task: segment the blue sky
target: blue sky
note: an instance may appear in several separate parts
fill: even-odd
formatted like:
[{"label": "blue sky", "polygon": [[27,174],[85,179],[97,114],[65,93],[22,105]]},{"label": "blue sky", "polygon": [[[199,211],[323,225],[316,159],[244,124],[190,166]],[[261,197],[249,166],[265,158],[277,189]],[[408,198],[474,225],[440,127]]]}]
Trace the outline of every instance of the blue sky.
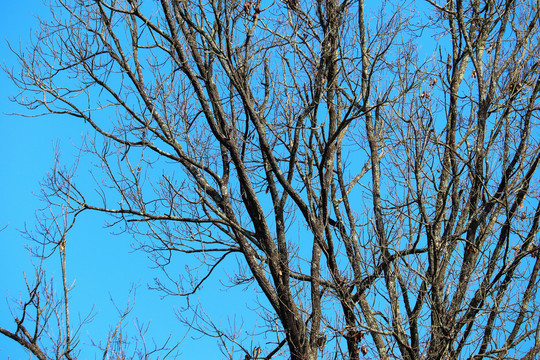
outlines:
[{"label": "blue sky", "polygon": [[[0,77],[0,101],[2,112],[0,116],[3,139],[0,143],[0,229],[6,227],[0,234],[0,325],[11,331],[15,329],[6,298],[19,298],[25,295],[23,271],[32,276],[31,258],[25,246],[29,242],[19,233],[26,225],[31,229],[35,223],[35,211],[42,206],[37,197],[40,188],[39,183],[54,163],[55,148],[60,148],[63,160],[68,163],[74,158],[78,144],[85,130],[81,124],[72,119],[55,116],[39,117],[25,117],[7,114],[16,113],[30,114],[27,110],[9,101],[8,97],[17,93],[17,89],[2,70]],[[183,302],[174,298],[161,299],[157,292],[147,290],[147,286],[158,273],[148,268],[151,264],[143,254],[131,252],[129,235],[112,236],[104,226],[104,219],[98,215],[86,214],[70,233],[70,240],[78,245],[68,248],[68,282],[75,282],[70,304],[73,322],[77,323],[79,316],[84,317],[90,313],[95,315],[93,322],[83,328],[80,335],[82,358],[102,358],[88,345],[91,339],[104,341],[110,326],[115,326],[118,314],[109,298],[115,299],[118,308],[124,308],[130,300],[130,287],[138,285],[137,295],[132,315],[127,322],[129,331],[133,332],[135,316],[142,323],[150,323],[147,341],[153,336],[158,343],[165,340],[171,333],[172,341],[183,339],[186,332],[175,318],[174,310]],[[48,10],[40,0],[16,1],[0,0],[1,62],[8,67],[16,67],[16,59],[9,49],[7,41],[15,48],[25,45],[32,33],[38,26],[36,15],[45,16]],[[227,309],[224,304],[235,303],[238,298],[210,288],[201,294],[209,304],[209,310],[224,313]],[[182,358],[198,358],[204,355],[216,355],[214,346],[204,347],[199,340],[192,342],[190,333],[181,346]],[[16,342],[2,336],[0,340],[0,359],[23,359],[29,357]],[[48,275],[60,280],[58,256],[47,260]],[[197,357],[189,356],[197,343]]]},{"label": "blue sky", "polygon": [[[105,341],[107,332],[116,325],[118,314],[110,299],[114,299],[118,307],[122,309],[131,301],[130,290],[133,286],[138,286],[137,294],[132,315],[127,321],[127,333],[135,334],[134,318],[145,324],[150,323],[147,341],[153,336],[158,344],[164,341],[170,334],[172,342],[184,339],[180,348],[181,358],[222,358],[217,351],[215,340],[202,340],[193,331],[186,336],[186,329],[175,318],[175,311],[184,303],[179,298],[161,298],[159,293],[147,290],[147,285],[160,273],[149,268],[152,264],[144,254],[133,252],[130,245],[132,239],[127,235],[112,236],[104,226],[105,219],[98,214],[85,214],[68,235],[68,282],[75,285],[70,301],[72,320],[76,325],[78,318],[93,314],[94,320],[83,328],[79,336],[82,359],[101,358],[100,354],[88,344],[92,341]],[[40,181],[54,164],[55,149],[60,149],[63,161],[69,164],[77,154],[76,148],[86,130],[81,123],[69,118],[57,116],[29,117],[7,114],[18,113],[30,115],[29,111],[8,100],[18,91],[4,72],[0,72],[0,101],[2,112],[0,116],[3,139],[0,143],[0,229],[6,227],[0,234],[0,326],[14,332],[15,326],[6,298],[25,299],[24,272],[31,278],[33,269],[30,256],[24,245],[30,244],[19,232],[27,226],[32,229],[35,224],[35,211],[43,206],[39,201]],[[16,1],[0,0],[1,6],[0,34],[2,38],[0,54],[2,63],[9,68],[17,67],[16,58],[10,50],[6,41],[14,48],[24,47],[38,26],[37,15],[46,17],[48,10],[40,0]],[[241,288],[224,292],[215,280],[200,292],[199,299],[205,303],[205,312],[226,324],[229,320],[241,325],[243,318],[227,318],[228,313],[249,316],[245,306],[256,306]],[[29,357],[20,345],[0,335],[0,359],[23,359]],[[60,286],[59,260],[56,253],[46,264],[49,277],[53,276]],[[243,334],[257,326],[257,319],[247,317]]]},{"label": "blue sky", "polygon": [[[89,344],[90,340],[104,341],[109,328],[116,325],[118,314],[110,299],[114,299],[118,308],[123,308],[131,301],[130,288],[138,285],[133,314],[127,321],[127,331],[133,335],[135,331],[134,322],[135,317],[143,324],[150,323],[147,340],[153,336],[159,345],[171,334],[171,342],[180,341],[186,334],[186,329],[175,318],[175,310],[184,304],[179,298],[162,298],[158,292],[148,290],[147,286],[160,272],[149,268],[152,264],[144,254],[132,251],[130,246],[132,239],[126,234],[114,236],[104,227],[105,219],[97,214],[84,214],[69,235],[68,241],[76,246],[68,246],[68,282],[76,284],[70,299],[72,319],[76,324],[79,316],[84,317],[94,313],[94,321],[83,328],[79,338],[81,342],[81,359],[102,358]],[[17,89],[2,71],[0,75],[1,128],[4,136],[0,145],[0,190],[0,229],[6,227],[0,234],[0,326],[14,331],[14,323],[6,301],[7,297],[18,298],[25,295],[23,272],[32,275],[31,257],[25,247],[28,242],[19,232],[27,225],[31,229],[35,222],[35,211],[43,206],[36,196],[39,192],[39,183],[54,163],[55,148],[61,149],[62,159],[69,164],[77,154],[76,147],[87,129],[82,124],[72,119],[58,116],[36,117],[25,117],[6,114],[15,113],[30,114],[27,110],[9,101],[8,97],[17,94]],[[30,39],[32,29],[36,29],[38,25],[36,15],[45,16],[48,10],[40,0],[16,1],[0,0],[1,8],[0,34],[15,48],[22,46]],[[238,289],[228,292],[222,291],[216,279],[200,292],[199,299],[204,302],[208,314],[226,323],[228,314],[238,313],[247,315],[246,306],[252,298]],[[200,340],[196,333],[190,332],[180,346],[181,358],[193,359],[212,358],[222,358],[217,351],[215,340]],[[23,359],[28,357],[18,344],[5,337],[0,337],[0,359]],[[10,68],[16,66],[16,58],[10,51],[5,40],[0,42],[1,62]],[[49,275],[59,279],[58,257],[53,257],[47,262]],[[251,329],[256,320],[248,317],[246,331]],[[424,46],[433,46],[433,42],[427,41]]]},{"label": "blue sky", "polygon": [[[8,100],[8,96],[12,95],[16,90],[3,71],[0,75],[1,84],[0,89],[1,126],[4,139],[0,144],[0,165],[2,170],[0,174],[0,228],[7,226],[0,234],[0,287],[1,291],[0,324],[9,329],[13,329],[6,302],[6,296],[18,297],[24,287],[23,270],[31,271],[30,260],[24,246],[24,240],[16,230],[23,228],[26,221],[32,221],[34,210],[40,205],[32,193],[39,189],[39,180],[51,163],[53,153],[52,145],[56,138],[53,131],[49,130],[51,126],[40,119],[27,119],[17,116],[6,116],[7,113],[22,111]],[[36,24],[33,15],[41,3],[37,1],[20,2],[1,0],[0,31],[2,38],[0,45],[1,62],[7,66],[13,66],[15,59],[8,47],[6,39],[14,46],[28,38],[31,26]],[[0,340],[0,358],[24,358],[19,346],[3,336]]]}]

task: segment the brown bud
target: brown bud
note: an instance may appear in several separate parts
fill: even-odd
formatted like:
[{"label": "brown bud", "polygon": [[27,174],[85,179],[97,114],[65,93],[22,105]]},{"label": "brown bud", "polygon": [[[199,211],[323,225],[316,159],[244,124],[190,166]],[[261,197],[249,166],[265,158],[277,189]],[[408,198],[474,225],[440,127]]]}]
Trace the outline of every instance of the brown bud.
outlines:
[{"label": "brown bud", "polygon": [[366,355],[368,351],[367,346],[364,344],[363,344],[360,349],[360,350],[364,356],[365,355]]},{"label": "brown bud", "polygon": [[252,1],[247,1],[243,6],[243,10],[245,14],[248,14],[251,9],[251,7],[253,3]]}]

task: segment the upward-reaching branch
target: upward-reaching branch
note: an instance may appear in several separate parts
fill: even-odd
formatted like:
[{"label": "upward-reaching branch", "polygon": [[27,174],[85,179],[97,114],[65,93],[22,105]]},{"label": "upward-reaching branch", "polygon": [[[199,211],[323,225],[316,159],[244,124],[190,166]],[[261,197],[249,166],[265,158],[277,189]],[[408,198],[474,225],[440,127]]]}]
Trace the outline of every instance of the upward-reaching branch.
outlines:
[{"label": "upward-reaching branch", "polygon": [[[95,184],[76,184],[74,173],[55,168],[45,185],[47,204],[64,209],[73,218],[82,211],[96,211],[113,218],[112,223],[135,236],[137,247],[145,251],[163,273],[151,287],[192,300],[215,277],[226,286],[246,286],[256,290],[256,323],[248,343],[244,330],[225,329],[200,307],[190,306],[182,316],[185,325],[220,340],[220,349],[230,358],[314,360],[318,358],[358,359],[363,355],[387,359],[486,357],[521,358],[537,347],[533,328],[540,304],[532,295],[537,290],[538,176],[540,145],[537,140],[540,85],[538,6],[537,1],[505,2],[452,0],[443,4],[429,0],[430,9],[409,10],[409,4],[383,2],[374,5],[340,0],[275,2],[226,0],[148,2],[129,0],[85,2],[59,0],[53,16],[27,51],[19,54],[21,70],[9,74],[24,94],[15,100],[32,109],[79,118],[94,132],[82,149],[95,158]],[[63,356],[75,358],[77,346],[69,319],[66,250],[55,241],[43,243],[48,253],[61,252],[63,276]],[[9,337],[37,346],[40,336],[25,337],[21,327]],[[103,350],[105,354],[117,343],[121,354],[122,334],[114,331]],[[173,262],[181,257],[190,267],[179,276]],[[429,35],[437,40],[435,54],[427,53]],[[267,347],[260,345],[261,327]]]}]

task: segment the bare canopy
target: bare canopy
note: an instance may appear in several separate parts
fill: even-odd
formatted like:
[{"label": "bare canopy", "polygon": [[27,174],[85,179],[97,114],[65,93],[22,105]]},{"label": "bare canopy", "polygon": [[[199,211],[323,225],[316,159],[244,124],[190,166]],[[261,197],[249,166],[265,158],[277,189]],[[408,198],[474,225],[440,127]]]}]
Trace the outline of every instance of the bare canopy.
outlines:
[{"label": "bare canopy", "polygon": [[[118,228],[134,234],[138,245],[163,271],[154,286],[166,294],[190,297],[232,257],[241,265],[228,285],[257,289],[261,301],[254,308],[264,325],[264,342],[255,333],[247,343],[213,319],[184,323],[220,340],[224,357],[232,359],[432,359],[533,358],[540,352],[538,278],[540,263],[538,236],[540,213],[538,164],[540,160],[539,102],[540,84],[540,4],[538,0],[419,2],[415,10],[412,3],[383,1],[365,5],[363,0],[204,1],[58,0],[50,7],[56,16],[44,22],[29,49],[19,52],[20,68],[10,74],[22,92],[15,100],[32,110],[70,116],[88,125],[90,132],[82,147],[96,160],[94,190],[76,183],[76,173],[58,165],[43,184],[49,206],[63,209],[64,226],[41,242],[66,260],[65,234],[82,211],[106,212]],[[1,333],[19,342],[40,359],[76,358],[77,343],[70,330],[65,271],[63,293],[56,295],[64,312],[56,325],[66,330],[49,353],[41,345],[46,332],[29,333],[26,329],[40,321],[39,316],[23,316],[0,329]],[[198,261],[198,271],[187,274],[170,262],[179,256]],[[42,306],[31,299],[20,311],[24,314]]]}]

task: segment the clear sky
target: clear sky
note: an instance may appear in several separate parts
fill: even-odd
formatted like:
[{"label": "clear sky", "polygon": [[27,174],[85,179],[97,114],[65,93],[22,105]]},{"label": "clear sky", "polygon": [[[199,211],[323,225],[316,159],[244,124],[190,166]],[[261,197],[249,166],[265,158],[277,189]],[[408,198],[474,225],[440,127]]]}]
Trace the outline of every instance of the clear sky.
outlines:
[{"label": "clear sky", "polygon": [[[7,114],[14,113],[30,114],[27,110],[9,101],[8,97],[17,94],[17,89],[2,70],[0,74],[1,131],[3,136],[0,147],[0,229],[5,228],[0,234],[0,326],[14,332],[15,324],[9,312],[7,297],[25,299],[23,271],[32,276],[31,257],[24,247],[29,242],[19,233],[26,225],[31,229],[35,223],[35,211],[42,206],[37,197],[40,188],[39,183],[53,164],[55,146],[61,149],[62,157],[68,164],[76,152],[76,148],[85,129],[77,122],[72,119],[55,116],[41,117],[25,117]],[[144,254],[131,252],[129,235],[112,236],[104,226],[104,219],[96,215],[86,214],[69,235],[69,240],[78,244],[68,248],[68,280],[75,283],[70,304],[73,322],[77,323],[79,316],[84,317],[90,313],[95,315],[93,322],[83,328],[79,338],[81,342],[82,359],[102,358],[89,347],[91,340],[104,341],[109,328],[115,326],[118,314],[109,298],[114,298],[118,307],[122,309],[128,304],[131,285],[138,285],[135,307],[127,323],[127,331],[134,335],[134,317],[144,324],[151,323],[146,340],[151,341],[152,335],[158,344],[171,335],[171,341],[180,341],[187,332],[176,319],[174,311],[183,304],[180,299],[172,298],[161,299],[157,292],[147,290],[147,284],[160,273],[148,268],[151,264]],[[0,17],[0,54],[2,63],[9,68],[17,66],[16,58],[9,49],[7,41],[16,49],[24,45],[38,26],[36,15],[47,16],[48,10],[39,0],[13,1],[1,0]],[[227,293],[209,287],[200,294],[207,303],[209,313],[225,314],[232,310],[233,304],[245,306],[241,296]],[[215,341],[211,339],[212,346],[205,346],[203,340],[191,339],[196,333],[189,333],[181,346],[181,358],[221,357],[216,352]],[[28,357],[18,344],[8,338],[0,336],[0,359],[23,359]],[[47,261],[49,275],[61,281],[57,256]]]},{"label": "clear sky", "polygon": [[[0,127],[3,136],[0,147],[0,229],[5,228],[0,235],[0,326],[14,332],[15,324],[9,311],[7,297],[26,299],[23,272],[32,275],[31,258],[25,247],[29,242],[19,233],[26,225],[31,229],[35,223],[35,211],[42,206],[37,197],[40,187],[39,182],[53,165],[55,148],[60,148],[65,163],[70,163],[76,153],[76,147],[86,129],[78,122],[69,118],[56,116],[40,117],[25,117],[7,114],[15,113],[32,114],[25,109],[9,101],[9,96],[15,95],[18,91],[2,70],[0,74]],[[104,229],[104,219],[96,214],[86,214],[70,233],[68,241],[77,245],[68,247],[68,281],[75,284],[70,301],[72,320],[77,324],[79,316],[84,318],[90,313],[95,315],[93,322],[83,328],[79,336],[82,353],[80,359],[102,358],[89,345],[91,341],[104,341],[109,328],[116,325],[118,314],[109,298],[114,298],[118,307],[122,309],[130,302],[130,288],[134,285],[139,285],[132,315],[127,322],[127,333],[135,334],[134,320],[136,316],[141,323],[150,323],[147,340],[154,336],[157,343],[161,343],[170,335],[173,342],[184,338],[186,330],[175,318],[175,309],[184,304],[180,299],[174,298],[161,299],[160,294],[146,288],[153,278],[160,275],[158,271],[148,268],[152,265],[144,254],[131,251],[129,235],[112,236],[108,229]],[[14,48],[24,47],[38,26],[36,15],[46,16],[49,9],[39,0],[14,1],[0,0],[0,55],[2,63],[9,68],[17,67],[16,58],[10,50],[6,41]],[[227,314],[239,313],[248,316],[245,308],[251,298],[238,289],[233,292],[224,292],[215,281],[215,286],[206,286],[198,297],[205,303],[207,313],[227,323]],[[223,358],[217,352],[215,340],[200,340],[195,333],[189,333],[180,346],[181,359]],[[0,359],[23,359],[28,357],[18,344],[0,335]],[[59,280],[58,256],[47,261],[49,274]],[[249,318],[247,322],[256,323],[256,319]]]},{"label": "clear sky", "polygon": [[[34,211],[40,204],[32,193],[39,189],[39,181],[52,162],[52,145],[55,140],[54,131],[48,130],[51,126],[39,119],[27,119],[17,116],[7,116],[8,113],[23,111],[9,101],[8,97],[14,94],[16,90],[3,71],[0,75],[0,107],[3,111],[0,115],[2,138],[0,146],[0,228],[7,227],[0,234],[0,288],[1,292],[0,325],[13,331],[13,321],[9,314],[6,301],[6,296],[18,297],[24,287],[23,269],[30,272],[32,268],[24,244],[24,240],[16,230],[23,228],[26,221],[32,221]],[[9,50],[7,40],[14,46],[29,38],[31,26],[37,24],[33,17],[39,10],[41,1],[13,1],[1,0],[0,23],[0,32],[2,39],[0,43],[0,53],[2,64],[12,66],[16,60]],[[18,345],[4,337],[0,337],[0,358],[11,359],[25,358]]]}]

